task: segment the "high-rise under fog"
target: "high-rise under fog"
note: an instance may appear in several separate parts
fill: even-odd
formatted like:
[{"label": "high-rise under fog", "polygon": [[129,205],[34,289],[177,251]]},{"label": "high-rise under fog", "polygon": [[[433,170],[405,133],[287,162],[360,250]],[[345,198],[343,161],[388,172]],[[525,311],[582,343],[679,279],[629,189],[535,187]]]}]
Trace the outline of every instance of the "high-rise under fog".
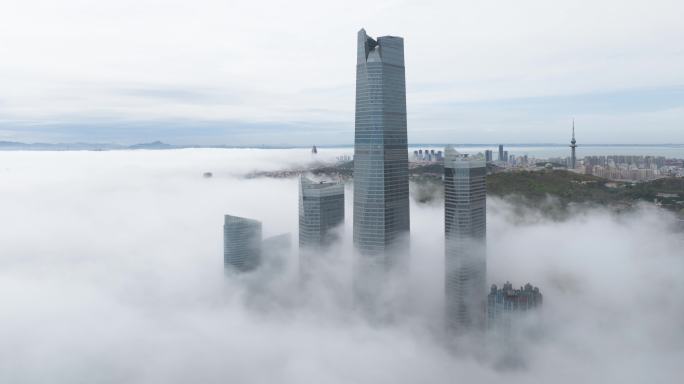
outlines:
[{"label": "high-rise under fog", "polygon": [[315,182],[302,176],[300,180],[299,203],[299,231],[300,265],[305,273],[309,264],[315,261],[310,258],[317,257],[317,253],[334,243],[337,238],[334,229],[344,223],[344,185],[340,183],[326,182]]},{"label": "high-rise under fog", "polygon": [[358,32],[356,79],[356,99],[354,161],[354,201],[353,234],[355,247],[362,256],[391,265],[399,258],[406,246],[410,226],[409,219],[408,159],[407,138],[406,98],[403,38],[386,35],[373,40],[363,29]]},{"label": "high-rise under fog", "polygon": [[225,215],[224,224],[224,265],[226,269],[241,272],[251,271],[258,267],[261,259],[261,249],[262,227],[261,222],[251,219],[229,215]]},{"label": "high-rise under fog", "polygon": [[344,185],[340,183],[320,181],[316,182],[302,176],[300,180],[299,207],[299,248],[322,248],[331,245],[337,238],[332,230],[344,222]]},{"label": "high-rise under fog", "polygon": [[446,320],[448,329],[457,333],[473,329],[482,329],[485,323],[487,289],[486,284],[486,161],[481,155],[473,156],[459,153],[453,148],[447,148],[445,152],[444,173],[445,197],[445,280]]}]

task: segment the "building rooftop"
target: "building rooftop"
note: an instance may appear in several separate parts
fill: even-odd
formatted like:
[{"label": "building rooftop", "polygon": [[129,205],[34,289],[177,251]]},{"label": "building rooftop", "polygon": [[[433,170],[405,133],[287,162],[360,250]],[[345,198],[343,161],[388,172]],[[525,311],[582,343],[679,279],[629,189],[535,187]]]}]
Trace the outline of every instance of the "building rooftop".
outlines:
[{"label": "building rooftop", "polygon": [[224,217],[224,223],[226,224],[241,223],[248,223],[261,225],[261,222],[257,220],[242,217],[230,215],[226,214]]},{"label": "building rooftop", "polygon": [[308,178],[304,176],[301,176],[300,181],[301,192],[307,196],[327,196],[340,194],[344,194],[344,184],[339,182],[329,181],[315,181]]},{"label": "building rooftop", "polygon": [[490,301],[503,302],[511,303],[512,305],[511,309],[525,309],[537,306],[542,304],[543,297],[538,287],[533,286],[529,283],[526,284],[518,289],[514,289],[512,283],[507,282],[499,289],[495,283],[491,287],[489,296]]},{"label": "building rooftop", "polygon": [[469,168],[486,167],[486,162],[485,157],[481,152],[475,155],[471,155],[459,152],[452,146],[445,147],[444,156],[444,166],[450,168]]}]

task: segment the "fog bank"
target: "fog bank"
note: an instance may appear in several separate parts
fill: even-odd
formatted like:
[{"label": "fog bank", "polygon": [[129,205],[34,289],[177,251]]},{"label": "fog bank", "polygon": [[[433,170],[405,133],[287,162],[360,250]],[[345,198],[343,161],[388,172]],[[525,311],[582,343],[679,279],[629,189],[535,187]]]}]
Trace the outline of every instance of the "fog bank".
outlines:
[{"label": "fog bank", "polygon": [[[684,266],[684,234],[672,230],[673,217],[649,204],[621,216],[602,209],[581,210],[564,221],[548,221],[541,214],[499,199],[488,199],[488,283],[537,284],[544,295],[544,304],[535,321],[536,330],[521,349],[526,365],[515,370],[498,370],[495,356],[454,353],[439,338],[443,295],[443,203],[411,204],[411,299],[405,317],[389,325],[368,324],[355,310],[350,297],[352,201],[351,185],[347,186],[344,242],[328,255],[314,282],[304,290],[297,280],[297,245],[285,263],[244,278],[227,279],[223,273],[222,233],[223,215],[228,213],[262,220],[265,237],[289,231],[297,244],[297,179],[241,178],[254,170],[274,170],[307,164],[312,158],[308,150],[195,149],[191,150],[87,152],[0,152],[0,349],[0,382],[15,383],[128,382],[132,383],[247,382],[399,383],[472,381],[541,382],[677,382],[684,355],[684,282],[680,276]],[[497,350],[496,340],[488,340],[488,350]],[[324,160],[334,160],[335,153],[322,153]],[[201,177],[208,170],[214,178]]]}]

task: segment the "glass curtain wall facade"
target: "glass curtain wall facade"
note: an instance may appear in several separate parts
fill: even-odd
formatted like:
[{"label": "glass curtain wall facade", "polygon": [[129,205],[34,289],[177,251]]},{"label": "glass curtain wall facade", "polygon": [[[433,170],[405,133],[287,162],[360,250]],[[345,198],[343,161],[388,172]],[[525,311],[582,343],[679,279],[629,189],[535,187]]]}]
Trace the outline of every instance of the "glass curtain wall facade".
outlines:
[{"label": "glass curtain wall facade", "polygon": [[304,273],[309,269],[308,266],[315,260],[311,260],[318,253],[338,240],[337,233],[333,230],[343,223],[345,215],[344,196],[344,185],[340,183],[324,182],[315,182],[305,177],[300,177],[299,204],[299,236],[300,258],[300,268]]},{"label": "glass curtain wall facade", "polygon": [[486,162],[482,155],[472,156],[461,154],[452,148],[447,148],[444,169],[445,199],[445,281],[446,321],[448,329],[457,333],[475,329],[483,329],[486,321],[486,299],[487,295],[486,278]]},{"label": "glass curtain wall facade", "polygon": [[231,270],[239,272],[245,272],[253,270],[259,266],[261,255],[261,249],[262,227],[261,222],[251,219],[229,215],[225,215],[224,222],[224,266],[227,270]]},{"label": "glass curtain wall facade", "polygon": [[299,207],[299,248],[325,248],[337,240],[336,234],[331,230],[344,222],[344,185],[340,183],[324,182],[315,182],[303,176],[300,180]]},{"label": "glass curtain wall facade", "polygon": [[407,139],[406,97],[403,38],[386,36],[374,40],[362,29],[358,33],[356,80],[354,171],[354,195],[353,238],[356,249],[362,256],[378,256],[383,263],[392,264],[401,252],[394,252],[407,249],[409,222],[408,156]]}]

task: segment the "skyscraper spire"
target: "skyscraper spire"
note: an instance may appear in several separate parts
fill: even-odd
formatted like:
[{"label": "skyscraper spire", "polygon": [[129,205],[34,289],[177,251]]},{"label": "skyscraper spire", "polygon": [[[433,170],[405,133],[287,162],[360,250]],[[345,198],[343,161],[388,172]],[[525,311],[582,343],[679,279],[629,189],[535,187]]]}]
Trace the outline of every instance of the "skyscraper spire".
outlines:
[{"label": "skyscraper spire", "polygon": [[571,143],[574,144],[576,143],[575,136],[575,120],[573,117],[572,130],[572,138]]}]

